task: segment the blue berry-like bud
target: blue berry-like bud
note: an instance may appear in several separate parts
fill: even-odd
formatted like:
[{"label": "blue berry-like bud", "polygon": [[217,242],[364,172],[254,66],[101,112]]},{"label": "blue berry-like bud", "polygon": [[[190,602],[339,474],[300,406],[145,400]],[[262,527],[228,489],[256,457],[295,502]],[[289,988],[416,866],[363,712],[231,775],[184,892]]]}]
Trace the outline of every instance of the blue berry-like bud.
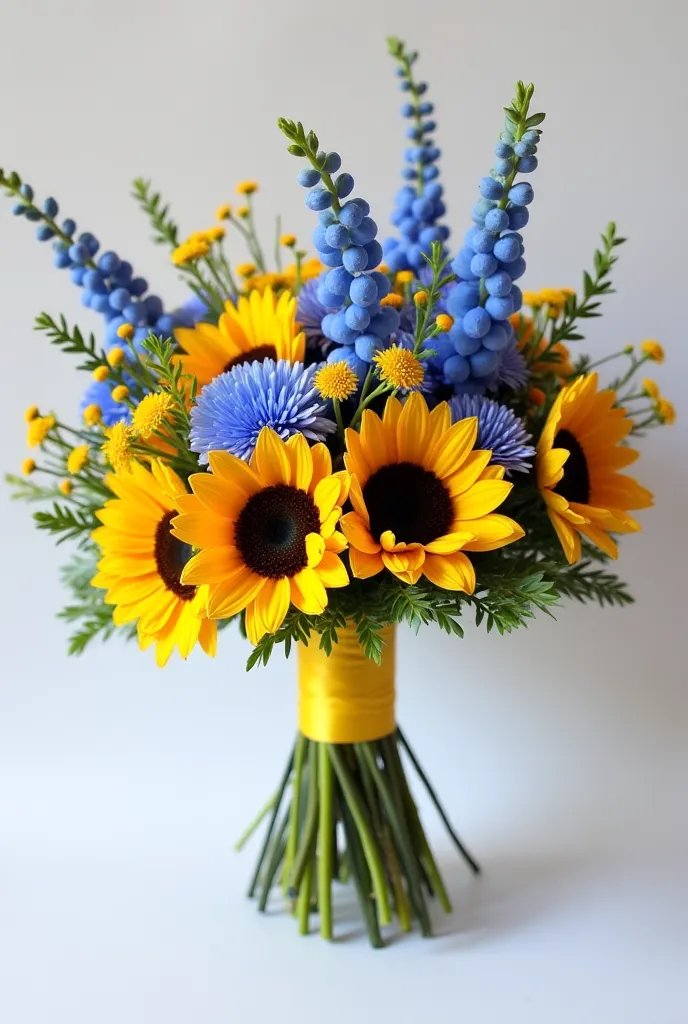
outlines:
[{"label": "blue berry-like bud", "polygon": [[94,293],[87,289],[84,289],[82,292],[81,299],[82,305],[86,307],[86,308],[90,308],[92,299],[94,297]]},{"label": "blue berry-like bud", "polygon": [[120,287],[111,292],[110,297],[110,305],[112,309],[122,311],[130,303],[130,293],[126,288]]},{"label": "blue berry-like bud", "polygon": [[502,184],[490,176],[482,178],[479,184],[479,190],[481,195],[485,198],[493,200],[498,200],[502,198],[504,189]]},{"label": "blue berry-like bud", "polygon": [[48,217],[53,218],[58,215],[59,209],[57,201],[52,197],[48,197],[44,202],[43,207],[43,211]]},{"label": "blue berry-like bud", "polygon": [[321,280],[316,292],[318,300],[325,308],[336,309],[341,305],[341,296],[331,291],[322,280]]},{"label": "blue berry-like bud", "polygon": [[148,283],[144,278],[137,277],[132,280],[128,287],[132,295],[139,297],[146,293],[148,287]]},{"label": "blue berry-like bud", "polygon": [[67,249],[63,247],[55,252],[55,255],[53,259],[54,266],[59,269],[64,269],[72,265]]},{"label": "blue berry-like bud", "polygon": [[90,306],[94,311],[102,314],[109,310],[109,295],[105,292],[99,292],[97,293],[92,293],[92,296]]},{"label": "blue berry-like bud", "polygon": [[525,226],[529,220],[529,210],[525,207],[515,207],[509,210],[509,229],[517,230]]},{"label": "blue berry-like bud", "polygon": [[485,228],[492,233],[499,234],[509,226],[509,216],[506,211],[498,208],[494,208],[487,213],[485,217]]},{"label": "blue berry-like bud", "polygon": [[417,180],[417,172],[415,168],[411,167],[404,167],[401,173],[403,178],[410,180]]},{"label": "blue berry-like bud", "polygon": [[494,257],[492,253],[476,253],[471,261],[471,272],[477,277],[488,277],[496,272],[499,265],[498,260]]},{"label": "blue berry-like bud", "polygon": [[403,91],[410,91],[412,86],[411,80],[405,79],[400,83],[400,89]]},{"label": "blue berry-like bud", "polygon": [[500,138],[501,141],[510,146],[513,147],[515,140],[513,134],[505,130],[501,133]]},{"label": "blue berry-like bud", "polygon": [[334,250],[326,252],[320,249],[319,253],[319,257],[322,263],[327,267],[334,268],[342,266],[343,260],[341,250]]},{"label": "blue berry-like bud", "polygon": [[378,286],[376,280],[371,276],[365,275],[352,279],[348,292],[351,301],[361,307],[368,307],[377,301],[378,297]]},{"label": "blue berry-like bud", "polygon": [[353,201],[349,201],[343,205],[339,213],[339,222],[347,228],[351,229],[356,228],[360,225],[364,215],[359,205]]},{"label": "blue berry-like bud", "polygon": [[366,308],[355,304],[350,304],[345,311],[345,319],[347,326],[354,330],[363,331],[367,328],[371,318],[370,314]]},{"label": "blue berry-like bud", "polygon": [[175,322],[174,317],[170,314],[165,314],[158,319],[155,325],[156,331],[162,338],[172,338]]},{"label": "blue berry-like bud", "polygon": [[331,174],[339,170],[341,166],[341,157],[337,152],[333,151],[328,153],[324,165],[324,169],[327,173]]},{"label": "blue berry-like bud", "polygon": [[368,333],[372,333],[383,339],[388,337],[399,328],[400,315],[397,310],[389,306],[384,306],[376,316],[372,317],[369,326]]},{"label": "blue berry-like bud", "polygon": [[405,133],[405,137],[413,141],[418,141],[421,137],[421,131],[417,127],[413,126],[407,129]]},{"label": "blue berry-like bud", "polygon": [[70,247],[69,252],[70,257],[73,262],[79,264],[85,263],[89,258],[89,252],[86,246],[81,243],[75,243]]},{"label": "blue berry-like bud", "polygon": [[436,165],[432,165],[424,168],[422,174],[422,179],[424,182],[428,182],[432,181],[439,176],[439,169]]},{"label": "blue berry-like bud", "polygon": [[127,261],[122,261],[116,272],[112,276],[113,282],[121,286],[127,285],[131,280],[133,273],[133,266]]},{"label": "blue berry-like bud", "polygon": [[143,302],[146,318],[149,323],[155,323],[163,314],[163,304],[161,299],[156,295],[149,295]]},{"label": "blue berry-like bud", "polygon": [[299,173],[297,177],[298,183],[305,188],[310,188],[318,184],[321,178],[320,172],[312,168],[304,168]]},{"label": "blue berry-like bud", "polygon": [[380,338],[373,334],[362,334],[357,339],[355,343],[355,354],[365,363],[370,363],[377,352],[380,348]]},{"label": "blue berry-like bud", "polygon": [[471,372],[474,377],[481,378],[487,377],[495,371],[499,364],[499,358],[496,353],[484,348],[482,348],[469,358]]},{"label": "blue berry-like bud", "polygon": [[496,246],[495,238],[493,234],[484,229],[475,229],[471,239],[471,246],[476,253],[491,253]]},{"label": "blue berry-like bud", "polygon": [[[404,186],[398,190],[395,196],[395,204],[397,209],[405,213],[409,212],[416,197],[416,191],[409,186]],[[357,200],[351,200],[358,206],[361,201]],[[368,208],[365,215],[370,212]],[[350,205],[347,202],[346,206]]]},{"label": "blue berry-like bud", "polygon": [[496,143],[494,152],[496,156],[501,159],[506,159],[512,157],[514,153],[512,146],[500,140]]},{"label": "blue berry-like bud", "polygon": [[540,137],[540,132],[536,130],[527,130],[523,135],[521,141],[533,145],[537,145],[539,141]]},{"label": "blue berry-like bud", "polygon": [[394,226],[398,226],[404,218],[403,212],[398,209],[394,209],[390,215],[390,221]]},{"label": "blue berry-like bud", "polygon": [[412,241],[417,240],[420,231],[418,223],[413,216],[408,216],[403,218],[399,225],[400,233]]},{"label": "blue berry-like bud", "polygon": [[500,159],[495,160],[495,172],[501,176],[506,176],[510,174],[513,167],[511,159]]},{"label": "blue berry-like bud", "polygon": [[450,383],[457,384],[464,383],[470,375],[470,365],[467,359],[458,354],[450,356],[444,363],[443,371],[446,378]]},{"label": "blue berry-like bud", "polygon": [[422,133],[425,135],[435,132],[437,125],[435,121],[430,120],[423,123],[422,126]]},{"label": "blue berry-like bud", "polygon": [[36,237],[38,240],[43,242],[52,239],[55,235],[54,231],[48,224],[41,224],[36,230]]},{"label": "blue berry-like bud", "polygon": [[89,232],[84,232],[79,237],[78,241],[88,249],[89,256],[93,256],[98,251],[100,244],[93,234]]},{"label": "blue berry-like bud", "polygon": [[84,276],[83,282],[84,287],[95,293],[100,293],[104,292],[106,287],[103,275],[97,270],[88,270]]},{"label": "blue berry-like bud", "polygon": [[61,226],[63,233],[71,238],[75,234],[77,227],[76,223],[72,218],[68,218],[63,221]]},{"label": "blue berry-like bud", "polygon": [[468,336],[474,338],[482,338],[489,330],[491,326],[491,319],[487,309],[479,306],[470,310],[464,315],[462,323],[463,329]]},{"label": "blue berry-like bud", "polygon": [[434,106],[431,102],[425,101],[418,105],[418,113],[422,116],[426,116],[434,112]]},{"label": "blue berry-like bud", "polygon": [[40,211],[28,208],[25,213],[26,219],[32,222],[37,222],[41,221],[42,217]]},{"label": "blue berry-like bud", "polygon": [[30,202],[34,199],[34,192],[32,188],[29,184],[22,184],[19,190],[20,194],[26,199]]},{"label": "blue berry-like bud", "polygon": [[324,188],[314,188],[306,193],[306,205],[310,210],[319,211],[327,208],[332,205],[332,195]]},{"label": "blue berry-like bud", "polygon": [[502,297],[489,296],[485,303],[485,308],[492,319],[497,321],[506,320],[514,313],[514,301],[510,294]]},{"label": "blue berry-like bud", "polygon": [[419,82],[416,87],[416,93],[419,95],[423,95],[427,90],[428,87],[426,82]]},{"label": "blue berry-like bud", "polygon": [[428,221],[434,212],[434,204],[432,200],[424,196],[420,196],[412,203],[412,212],[414,217],[420,221]]},{"label": "blue berry-like bud", "polygon": [[326,315],[323,319],[322,324],[323,332],[327,327],[326,336],[339,344],[353,344],[358,336],[360,332],[349,327],[346,322],[345,315],[345,311],[341,309],[334,313]]},{"label": "blue berry-like bud", "polygon": [[331,208],[329,208],[318,212],[318,223],[324,227],[328,227],[333,224],[338,222],[338,218],[336,212]]},{"label": "blue berry-like bud", "polygon": [[471,355],[479,349],[482,343],[480,338],[473,338],[466,334],[460,323],[455,323],[451,329],[449,335],[456,353],[464,357]]},{"label": "blue berry-like bud", "polygon": [[533,155],[527,155],[518,160],[518,171],[522,173],[532,173],[537,169],[538,163],[537,157]]},{"label": "blue berry-like bud", "polygon": [[535,147],[531,144],[523,140],[521,140],[515,144],[514,148],[515,156],[522,157],[534,154]]},{"label": "blue berry-like bud", "polygon": [[352,175],[346,172],[345,172],[337,176],[335,182],[335,186],[338,198],[342,198],[348,196],[354,188],[354,179]]},{"label": "blue berry-like bud", "polygon": [[352,274],[361,272],[366,269],[368,262],[368,255],[364,247],[360,246],[352,246],[342,253],[342,261],[345,268]]},{"label": "blue berry-like bud", "polygon": [[441,184],[437,183],[430,183],[424,187],[423,193],[425,197],[434,201],[440,199],[443,193],[443,188]]},{"label": "blue berry-like bud", "polygon": [[82,266],[73,266],[70,271],[70,275],[72,282],[78,286],[82,286],[83,279],[86,269]]},{"label": "blue berry-like bud", "polygon": [[367,269],[371,270],[378,266],[382,262],[383,256],[383,252],[382,247],[376,239],[366,244],[364,248],[367,255]]},{"label": "blue berry-like bud", "polygon": [[351,230],[351,241],[357,245],[366,245],[376,237],[378,228],[376,223],[371,217],[364,217],[359,226]]},{"label": "blue berry-like bud", "polygon": [[472,248],[468,246],[464,246],[458,253],[451,265],[452,269],[458,277],[464,280],[469,280],[475,277],[471,269],[471,265],[474,252]]},{"label": "blue berry-like bud", "polygon": [[402,117],[410,117],[414,116],[415,111],[414,106],[410,103],[406,103],[402,105],[400,113]]},{"label": "blue berry-like bud", "polygon": [[326,241],[326,228],[320,225],[314,229],[312,235],[312,240],[315,247],[321,252],[325,252],[325,253],[333,251],[333,247],[329,246]]},{"label": "blue berry-like bud", "polygon": [[351,241],[351,237],[347,228],[338,223],[330,225],[326,230],[325,235],[325,242],[333,249],[342,249],[349,245]]},{"label": "blue berry-like bud", "polygon": [[512,280],[509,273],[502,270],[487,277],[484,283],[488,294],[492,296],[503,297],[510,293],[512,285]]},{"label": "blue berry-like bud", "polygon": [[350,286],[355,279],[342,267],[331,270],[325,277],[324,280],[327,290],[337,296],[344,296],[348,294]]},{"label": "blue berry-like bud", "polygon": [[521,255],[517,259],[508,265],[508,271],[509,275],[513,281],[522,277],[526,269],[526,262]]},{"label": "blue berry-like bud", "polygon": [[500,352],[506,347],[510,340],[510,334],[501,323],[493,323],[489,331],[482,339],[482,345],[491,351]]},{"label": "blue berry-like bud", "polygon": [[117,271],[120,266],[121,261],[115,252],[109,251],[102,254],[98,261],[98,269],[107,276],[109,276]]},{"label": "blue berry-like bud", "polygon": [[11,211],[13,215],[18,216],[24,215],[27,211],[27,207],[23,204],[19,203],[15,203],[12,207]]},{"label": "blue berry-like bud", "polygon": [[[375,271],[369,275],[367,275],[368,279],[373,280],[376,286],[377,296],[378,300],[386,296],[391,291],[391,283],[387,275],[379,271]],[[361,302],[359,298],[355,299],[361,304],[366,304],[365,302]],[[361,280],[360,278],[356,280]]]},{"label": "blue berry-like bud", "polygon": [[503,263],[507,264],[512,262],[520,256],[520,243],[519,239],[512,235],[506,235],[496,241],[494,245],[494,256]]},{"label": "blue berry-like bud", "polygon": [[145,310],[141,303],[135,302],[131,302],[121,311],[126,321],[134,325],[138,325],[145,317]]},{"label": "blue berry-like bud", "polygon": [[429,226],[420,231],[418,238],[419,243],[424,249],[424,251],[429,252],[429,248],[433,241],[443,241],[442,226]]},{"label": "blue berry-like bud", "polygon": [[511,295],[514,305],[514,312],[518,312],[522,308],[523,302],[523,294],[521,290],[517,285],[513,285],[511,291]]},{"label": "blue berry-like bud", "polygon": [[519,182],[510,189],[508,195],[509,200],[514,206],[523,207],[528,205],[533,201],[534,193],[532,186],[527,182]]}]

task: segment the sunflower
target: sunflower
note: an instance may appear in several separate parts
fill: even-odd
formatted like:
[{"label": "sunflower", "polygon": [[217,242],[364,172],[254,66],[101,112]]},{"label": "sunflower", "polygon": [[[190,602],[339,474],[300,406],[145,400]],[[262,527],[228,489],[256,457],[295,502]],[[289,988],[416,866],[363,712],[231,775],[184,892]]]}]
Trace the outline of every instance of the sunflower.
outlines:
[{"label": "sunflower", "polygon": [[637,460],[638,452],[621,444],[634,425],[623,408],[615,407],[616,393],[612,390],[597,391],[598,375],[593,373],[579,378],[561,390],[552,407],[537,447],[536,465],[537,485],[547,505],[549,516],[569,563],[573,564],[581,557],[581,534],[612,558],[618,557],[617,545],[609,534],[637,532],[641,527],[628,513],[627,509],[641,509],[652,505],[652,495],[632,478],[617,471]]},{"label": "sunflower", "polygon": [[91,535],[103,552],[92,585],[106,590],[105,603],[115,605],[113,620],[117,626],[136,620],[140,646],[145,649],[155,642],[157,665],[164,666],[176,645],[185,659],[198,641],[207,654],[215,656],[217,628],[205,615],[207,588],[183,584],[180,578],[182,566],[192,552],[171,535],[170,523],[177,512],[176,500],[188,492],[181,479],[162,462],[154,460],[149,470],[134,461],[128,472],[107,475],[106,484],[116,497],[95,514],[103,524]]},{"label": "sunflower", "polygon": [[344,459],[351,475],[350,499],[354,510],[342,518],[342,530],[349,543],[352,574],[360,579],[375,575],[385,567],[405,583],[416,583],[422,574],[439,587],[472,593],[475,587],[475,570],[465,551],[490,551],[522,538],[522,528],[508,517],[493,513],[508,495],[513,485],[503,480],[504,466],[489,465],[492,452],[474,449],[479,423],[474,416],[451,425],[451,412],[447,403],[440,403],[431,413],[421,393],[412,393],[404,406],[395,398],[387,399],[382,420],[369,409],[363,414],[360,434],[350,428],[346,432],[347,453]]},{"label": "sunflower", "polygon": [[332,473],[331,456],[322,442],[310,448],[303,434],[294,434],[285,442],[268,426],[261,431],[250,464],[224,451],[209,452],[211,472],[190,477],[193,495],[182,497],[177,504],[182,513],[172,522],[173,534],[179,540],[200,549],[182,570],[182,584],[209,585],[208,615],[219,620],[246,610],[246,634],[255,645],[265,633],[273,633],[280,628],[291,603],[307,614],[321,614],[328,603],[327,588],[346,586],[350,580],[338,553],[346,548],[346,540],[336,529],[349,488],[349,474],[344,471]]},{"label": "sunflower", "polygon": [[217,325],[201,322],[192,328],[176,328],[175,335],[185,354],[178,357],[184,372],[196,378],[200,388],[236,365],[267,359],[286,360],[291,363],[303,361],[305,350],[305,334],[299,333],[296,321],[296,300],[289,291],[283,291],[278,299],[272,288],[268,287],[261,293],[253,292],[248,296],[239,297],[237,306],[228,301]]}]

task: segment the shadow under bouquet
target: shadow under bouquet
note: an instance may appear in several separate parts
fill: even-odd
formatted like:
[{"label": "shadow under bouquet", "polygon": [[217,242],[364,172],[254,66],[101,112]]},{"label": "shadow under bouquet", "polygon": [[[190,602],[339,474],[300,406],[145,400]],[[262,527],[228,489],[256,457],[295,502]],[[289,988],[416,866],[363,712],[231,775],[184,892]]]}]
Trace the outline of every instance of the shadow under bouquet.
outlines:
[{"label": "shadow under bouquet", "polygon": [[[279,119],[316,224],[312,260],[293,235],[278,235],[274,264],[268,266],[254,223],[255,181],[239,183],[240,207],[220,206],[215,226],[183,238],[159,194],[139,179],[133,191],[190,290],[189,302],[170,313],[128,262],[59,215],[54,198],[39,203],[19,174],[0,172],[0,183],[14,199],[13,213],[35,223],[38,240],[53,240],[54,260],[82,290],[83,304],[104,319],[105,329],[91,335],[43,313],[35,325],[91,376],[75,427],[33,406],[26,413],[31,456],[12,482],[17,497],[44,505],[33,515],[39,528],[75,545],[63,579],[73,596],[61,616],[75,626],[69,652],[80,653],[95,637],[134,636],[164,666],[175,650],[185,659],[196,645],[214,657],[219,631],[234,620],[253,646],[247,667],[267,662],[277,647],[298,650],[298,731],[278,788],[239,845],[263,823],[266,831],[250,889],[262,910],[278,888],[306,934],[313,913],[325,938],[333,935],[333,883],[352,881],[372,945],[381,946],[388,925],[431,933],[430,900],[450,904],[408,781],[410,768],[427,791],[471,871],[479,866],[458,838],[395,717],[394,635],[398,622],[417,630],[431,623],[460,638],[467,616],[502,635],[565,598],[623,605],[632,598],[605,564],[617,557],[617,535],[639,531],[633,511],[651,506],[651,494],[624,471],[638,458],[630,438],[675,416],[653,379],[638,380],[640,367],[664,358],[660,344],[651,340],[596,362],[570,352],[585,319],[598,316],[622,239],[610,223],[580,292],[562,288],[523,293],[524,237],[534,190],[526,177],[537,169],[544,114],[531,111],[533,86],[518,82],[462,247],[450,250],[431,104],[413,70],[417,55],[390,39],[408,124],[403,179],[391,217],[397,235],[380,244],[377,225],[340,158],[300,123]],[[244,240],[250,261],[232,265],[224,245],[228,229]],[[621,368],[602,385],[596,368],[614,359]]]}]

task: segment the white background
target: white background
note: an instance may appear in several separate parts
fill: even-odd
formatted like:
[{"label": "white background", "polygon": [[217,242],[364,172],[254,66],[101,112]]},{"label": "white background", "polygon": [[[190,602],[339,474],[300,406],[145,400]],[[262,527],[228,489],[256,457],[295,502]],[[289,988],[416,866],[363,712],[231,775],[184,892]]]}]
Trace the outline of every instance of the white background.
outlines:
[{"label": "white background", "polygon": [[[260,178],[260,222],[269,238],[274,212],[304,239],[314,226],[274,120],[281,114],[301,119],[342,156],[384,226],[398,178],[402,146],[399,96],[383,39],[394,31],[418,47],[437,107],[451,225],[460,239],[516,77],[536,81],[538,105],[548,111],[527,241],[527,287],[575,285],[608,218],[629,236],[604,320],[590,323],[588,345],[597,356],[652,336],[664,342],[669,358],[655,373],[679,410],[679,423],[647,438],[637,472],[658,501],[642,518],[647,532],[625,541],[620,569],[638,598],[628,612],[572,607],[509,639],[470,630],[462,643],[434,633],[400,636],[399,714],[461,831],[487,869],[481,881],[469,878],[428,808],[426,816],[452,891],[456,911],[433,942],[408,937],[382,952],[370,952],[346,892],[336,943],[301,938],[276,901],[265,919],[243,897],[256,847],[240,858],[231,844],[277,782],[294,726],[293,667],[277,658],[267,671],[244,675],[245,645],[226,633],[215,663],[198,655],[158,673],[150,656],[115,643],[68,661],[55,571],[63,555],[32,529],[26,508],[2,500],[2,683],[0,689],[0,1018],[7,1024],[213,1024],[374,1020],[552,1024],[684,1024],[688,1016],[686,855],[686,672],[684,666],[688,403],[685,299],[686,218],[685,4],[615,0],[443,2],[278,2],[4,0],[0,37],[0,163],[20,170],[41,195],[54,194],[67,214],[134,263],[171,302],[183,296],[164,252],[147,245],[147,226],[126,193],[133,175],[149,175],[172,201],[184,231],[205,227],[240,177]],[[67,277],[4,204],[0,210],[0,329],[2,333],[3,469],[16,470],[25,454],[23,408],[33,401],[72,417],[84,381],[30,328],[41,308],[98,328]]]}]

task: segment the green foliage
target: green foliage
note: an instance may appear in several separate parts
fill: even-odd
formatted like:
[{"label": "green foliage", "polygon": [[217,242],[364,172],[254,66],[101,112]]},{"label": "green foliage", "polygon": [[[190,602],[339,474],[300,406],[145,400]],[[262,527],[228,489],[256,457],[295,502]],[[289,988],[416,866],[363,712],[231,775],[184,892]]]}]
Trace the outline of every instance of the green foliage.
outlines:
[{"label": "green foliage", "polygon": [[504,107],[506,129],[519,139],[525,130],[534,129],[544,121],[546,115],[542,113],[529,115],[530,102],[534,93],[534,87],[532,83],[526,84],[519,80],[515,88],[516,94],[509,107]]},{"label": "green foliage", "polygon": [[104,350],[97,351],[95,336],[91,332],[86,339],[77,326],[70,328],[64,316],[60,316],[59,323],[47,313],[43,312],[35,320],[34,329],[45,333],[52,344],[58,346],[64,353],[82,356],[83,360],[76,369],[90,371],[103,364],[107,365]]},{"label": "green foliage", "polygon": [[98,552],[94,545],[89,545],[84,554],[74,556],[69,563],[60,570],[62,584],[71,592],[73,601],[58,614],[58,618],[70,623],[78,623],[78,628],[70,635],[68,643],[68,654],[73,655],[80,655],[94,639],[107,640],[116,632],[128,639],[135,635],[135,627],[127,627],[123,630],[116,627],[113,621],[113,606],[104,604],[103,592],[91,585],[91,580],[95,574]]},{"label": "green foliage", "polygon": [[615,222],[610,222],[601,237],[603,247],[595,250],[593,259],[594,267],[593,273],[585,271],[583,275],[583,294],[581,299],[577,294],[567,297],[563,319],[553,326],[549,346],[553,346],[560,342],[582,340],[584,336],[577,331],[577,322],[582,319],[598,318],[602,315],[599,311],[601,298],[614,293],[611,278],[611,270],[618,259],[615,250],[627,240],[617,236]]},{"label": "green foliage", "polygon": [[36,483],[30,479],[12,474],[5,474],[4,480],[13,488],[10,496],[12,500],[20,500],[29,503],[52,501],[61,499],[63,495],[57,486],[46,487]]},{"label": "green foliage", "polygon": [[90,534],[99,524],[92,509],[70,507],[55,500],[50,511],[41,510],[34,513],[33,517],[39,529],[44,530],[56,536],[56,543],[60,544],[68,540],[77,540],[80,546],[84,546]]},{"label": "green foliage", "polygon": [[558,574],[555,584],[560,595],[581,602],[596,601],[601,607],[608,606],[623,607],[633,603],[634,599],[623,582],[613,574],[600,569],[592,568],[590,560],[584,560]]},{"label": "green foliage", "polygon": [[168,246],[173,249],[179,245],[179,228],[169,215],[169,205],[164,202],[159,192],[153,192],[151,182],[141,178],[136,178],[132,184],[132,195],[149,218],[153,232],[152,239],[155,244]]}]

